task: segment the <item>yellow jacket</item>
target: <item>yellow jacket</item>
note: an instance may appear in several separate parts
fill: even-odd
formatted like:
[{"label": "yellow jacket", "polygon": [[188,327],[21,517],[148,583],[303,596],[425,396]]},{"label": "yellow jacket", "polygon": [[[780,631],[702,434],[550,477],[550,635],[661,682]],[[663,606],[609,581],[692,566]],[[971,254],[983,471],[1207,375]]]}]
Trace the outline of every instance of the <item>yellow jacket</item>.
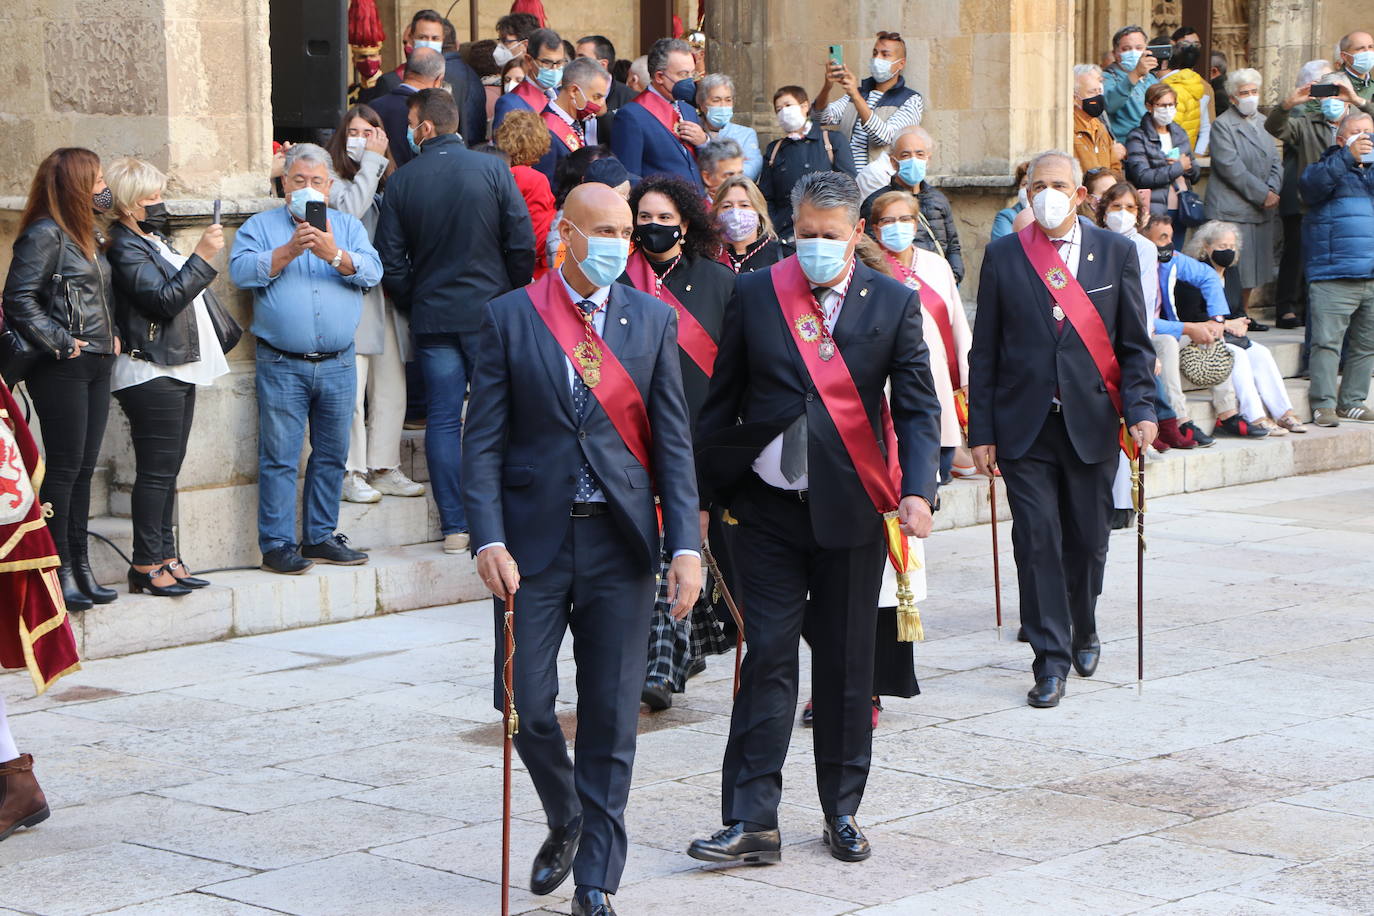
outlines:
[{"label": "yellow jacket", "polygon": [[1175,120],[1188,134],[1190,143],[1194,149],[1198,149],[1198,141],[1203,117],[1202,106],[1204,98],[1211,94],[1212,88],[1197,72],[1191,69],[1182,69],[1172,72],[1163,78],[1163,82],[1173,88],[1177,97],[1177,108]]}]

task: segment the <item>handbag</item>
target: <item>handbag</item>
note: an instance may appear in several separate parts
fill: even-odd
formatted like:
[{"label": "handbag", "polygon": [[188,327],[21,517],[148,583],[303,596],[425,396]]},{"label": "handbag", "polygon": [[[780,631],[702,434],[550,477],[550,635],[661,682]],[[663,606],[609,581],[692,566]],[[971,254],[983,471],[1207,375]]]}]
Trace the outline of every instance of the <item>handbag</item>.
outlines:
[{"label": "handbag", "polygon": [[202,293],[207,311],[219,343],[223,353],[228,354],[239,342],[243,333],[243,329],[229,313],[208,286]]},{"label": "handbag", "polygon": [[1177,222],[1181,228],[1191,228],[1199,226],[1207,221],[1206,209],[1202,198],[1194,191],[1190,189],[1185,185],[1177,190]]},{"label": "handbag", "polygon": [[1230,350],[1222,343],[1203,345],[1190,343],[1179,350],[1179,367],[1181,374],[1195,385],[1209,388],[1220,384],[1230,377],[1234,364],[1234,357]]},{"label": "handbag", "polygon": [[31,343],[10,324],[6,323],[0,330],[0,379],[11,388],[23,381],[42,357],[43,353]]}]

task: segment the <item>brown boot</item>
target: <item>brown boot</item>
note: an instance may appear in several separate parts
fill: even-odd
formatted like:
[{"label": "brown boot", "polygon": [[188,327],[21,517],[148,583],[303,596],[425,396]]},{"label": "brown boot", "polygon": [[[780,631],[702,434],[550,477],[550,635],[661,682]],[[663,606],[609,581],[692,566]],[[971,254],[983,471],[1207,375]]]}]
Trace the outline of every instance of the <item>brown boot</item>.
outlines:
[{"label": "brown boot", "polygon": [[47,819],[50,813],[45,797],[33,774],[33,756],[25,754],[11,761],[0,763],[0,842],[21,827],[33,827]]}]

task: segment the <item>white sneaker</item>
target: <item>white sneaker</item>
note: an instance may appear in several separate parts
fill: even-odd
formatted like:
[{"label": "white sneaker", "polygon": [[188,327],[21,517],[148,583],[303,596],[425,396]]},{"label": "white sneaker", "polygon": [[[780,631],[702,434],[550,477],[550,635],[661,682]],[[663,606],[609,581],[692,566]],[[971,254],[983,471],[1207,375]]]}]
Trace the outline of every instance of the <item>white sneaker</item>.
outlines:
[{"label": "white sneaker", "polygon": [[381,500],[382,494],[372,487],[368,483],[360,472],[347,472],[344,479],[342,491],[342,499],[354,503],[375,503]]},{"label": "white sneaker", "polygon": [[369,481],[370,485],[378,492],[385,496],[414,497],[422,496],[427,492],[424,485],[411,480],[396,468],[392,468],[381,472],[373,472]]},{"label": "white sneaker", "polygon": [[460,532],[449,534],[444,537],[442,550],[446,554],[462,554],[468,551],[470,540],[470,536],[468,532]]}]

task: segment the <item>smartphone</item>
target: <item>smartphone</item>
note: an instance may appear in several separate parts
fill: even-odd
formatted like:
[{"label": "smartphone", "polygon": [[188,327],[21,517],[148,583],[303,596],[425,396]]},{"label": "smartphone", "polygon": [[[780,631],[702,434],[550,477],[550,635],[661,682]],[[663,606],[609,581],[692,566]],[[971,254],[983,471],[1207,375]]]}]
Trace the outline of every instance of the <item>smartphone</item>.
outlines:
[{"label": "smartphone", "polygon": [[1173,51],[1172,44],[1162,44],[1160,45],[1151,45],[1146,48],[1147,52],[1153,56],[1159,61],[1165,61],[1171,59]]},{"label": "smartphone", "polygon": [[306,221],[311,225],[323,232],[327,232],[326,204],[321,201],[310,201],[306,203]]},{"label": "smartphone", "polygon": [[833,44],[828,46],[828,56],[830,61],[833,66],[843,66],[843,60],[842,45]]},{"label": "smartphone", "polygon": [[221,199],[215,199],[213,205],[213,213],[212,224],[220,224],[221,220],[222,204]]},{"label": "smartphone", "polygon": [[1332,83],[1327,84],[1315,84],[1310,87],[1310,97],[1317,98],[1335,97],[1339,95],[1339,85]]}]

